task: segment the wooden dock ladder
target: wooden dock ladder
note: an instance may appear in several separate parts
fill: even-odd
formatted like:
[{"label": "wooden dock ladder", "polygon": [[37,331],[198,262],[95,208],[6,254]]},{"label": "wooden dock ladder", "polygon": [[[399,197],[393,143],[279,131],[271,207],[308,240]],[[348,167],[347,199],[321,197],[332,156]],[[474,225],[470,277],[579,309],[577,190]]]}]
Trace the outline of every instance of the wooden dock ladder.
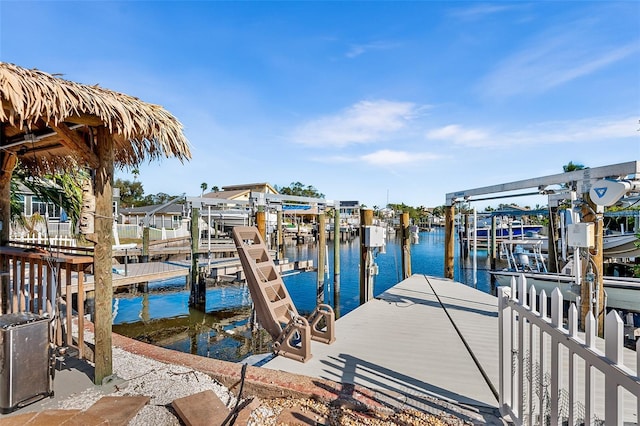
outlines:
[{"label": "wooden dock ladder", "polygon": [[233,236],[247,281],[258,319],[261,325],[274,338],[274,353],[300,361],[305,362],[311,358],[310,347],[310,340],[314,340],[328,344],[335,342],[335,317],[333,309],[329,305],[323,304],[318,305],[308,319],[299,315],[292,300],[259,232],[256,227],[234,227]]}]

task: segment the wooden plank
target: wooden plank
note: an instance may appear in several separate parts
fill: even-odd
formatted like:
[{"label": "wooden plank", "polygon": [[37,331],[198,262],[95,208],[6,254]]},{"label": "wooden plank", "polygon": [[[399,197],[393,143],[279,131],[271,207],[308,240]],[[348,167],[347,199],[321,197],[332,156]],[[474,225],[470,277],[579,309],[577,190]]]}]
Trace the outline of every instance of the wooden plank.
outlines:
[{"label": "wooden plank", "polygon": [[110,426],[126,426],[145,405],[149,403],[151,397],[145,396],[104,396],[85,411],[87,413],[108,420]]},{"label": "wooden plank", "polygon": [[212,390],[207,390],[192,395],[174,400],[172,405],[181,420],[188,426],[200,426],[219,425],[225,420],[229,413],[228,409]]}]

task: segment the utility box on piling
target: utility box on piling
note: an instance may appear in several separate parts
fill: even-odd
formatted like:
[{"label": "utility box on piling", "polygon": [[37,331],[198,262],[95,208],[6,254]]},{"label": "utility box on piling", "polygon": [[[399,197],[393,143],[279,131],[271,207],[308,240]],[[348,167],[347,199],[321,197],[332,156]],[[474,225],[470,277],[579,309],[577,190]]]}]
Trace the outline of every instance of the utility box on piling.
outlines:
[{"label": "utility box on piling", "polygon": [[567,240],[568,246],[572,247],[591,248],[595,247],[595,234],[594,229],[595,227],[593,223],[580,222],[568,225]]},{"label": "utility box on piling", "polygon": [[364,246],[372,248],[385,246],[385,228],[378,226],[366,226],[364,229]]}]

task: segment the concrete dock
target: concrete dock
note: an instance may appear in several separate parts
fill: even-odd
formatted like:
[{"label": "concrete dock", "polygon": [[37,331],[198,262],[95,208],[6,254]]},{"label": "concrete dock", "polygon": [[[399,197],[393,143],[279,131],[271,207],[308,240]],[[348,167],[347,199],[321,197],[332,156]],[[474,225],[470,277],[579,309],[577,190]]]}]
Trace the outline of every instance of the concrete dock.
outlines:
[{"label": "concrete dock", "polygon": [[498,401],[495,392],[498,382],[498,321],[497,298],[449,280],[421,275],[414,275],[336,321],[336,340],[331,346],[312,341],[312,358],[304,363],[278,356],[265,364],[266,368],[363,386],[397,398],[404,398],[405,405],[424,411],[442,412],[442,406],[434,407],[433,399],[452,403],[452,411],[468,410],[469,418],[497,416]]}]

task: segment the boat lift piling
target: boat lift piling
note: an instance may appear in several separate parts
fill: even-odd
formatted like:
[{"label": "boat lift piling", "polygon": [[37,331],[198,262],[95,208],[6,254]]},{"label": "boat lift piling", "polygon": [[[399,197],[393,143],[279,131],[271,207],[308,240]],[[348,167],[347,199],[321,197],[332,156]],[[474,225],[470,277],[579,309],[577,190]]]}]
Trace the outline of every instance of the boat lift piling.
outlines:
[{"label": "boat lift piling", "polygon": [[402,272],[403,270],[402,281],[408,278],[412,275],[411,264],[411,255],[410,232],[409,228],[410,224],[409,212],[403,212],[400,218],[401,220],[402,240]]},{"label": "boat lift piling", "polygon": [[322,212],[318,214],[318,239],[317,243],[318,249],[317,281],[317,303],[320,304],[324,303],[325,293],[324,295],[325,273],[325,269],[326,253],[325,249],[326,245],[326,237],[325,214]]},{"label": "boat lift piling", "polygon": [[333,289],[334,309],[335,317],[337,320],[340,316],[340,310],[339,306],[340,300],[340,237],[339,239],[340,231],[340,202],[336,201],[334,205],[333,219],[334,225],[334,235],[333,239],[334,247],[334,285]]}]

